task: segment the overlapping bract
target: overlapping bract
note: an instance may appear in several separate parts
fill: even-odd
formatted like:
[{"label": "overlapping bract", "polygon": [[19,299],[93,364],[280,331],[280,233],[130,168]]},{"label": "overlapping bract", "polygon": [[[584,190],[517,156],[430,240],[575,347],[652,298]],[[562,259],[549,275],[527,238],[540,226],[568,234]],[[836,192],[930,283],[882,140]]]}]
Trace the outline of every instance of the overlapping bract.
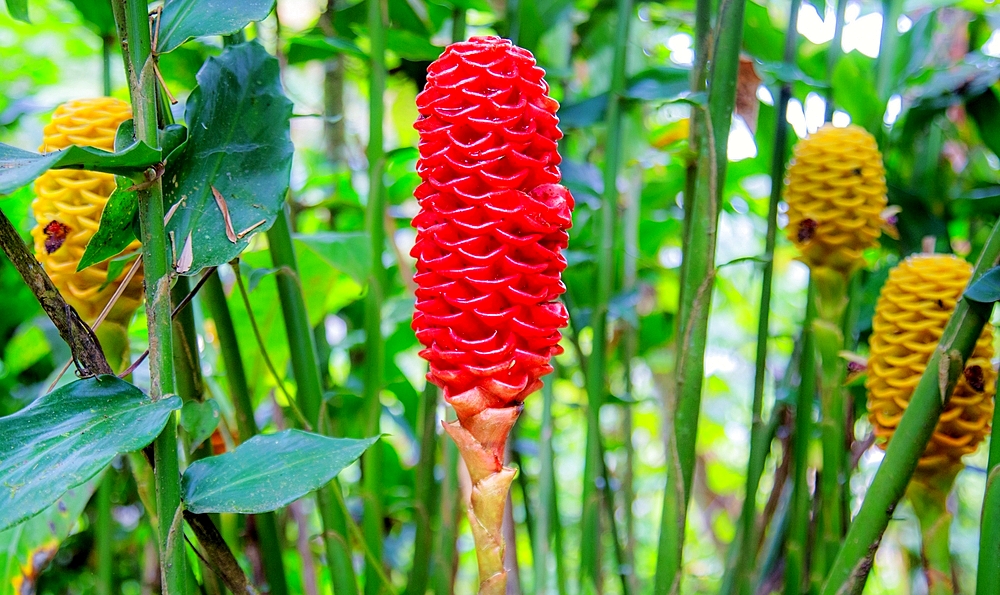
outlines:
[{"label": "overlapping bract", "polygon": [[444,389],[446,398],[454,405],[461,421],[487,409],[518,407],[526,396],[540,387],[540,377],[551,371],[550,357],[561,352],[559,329],[567,324],[567,310],[555,299],[566,290],[559,277],[567,263],[559,252],[567,246],[573,199],[560,182],[556,102],[548,96],[548,86],[530,53],[496,37],[480,37],[452,45],[429,67],[427,88],[417,97],[420,156],[417,168],[423,181],[414,192],[422,208],[412,222],[419,232],[411,254],[417,258],[417,300],[413,326],[430,366],[429,378]]},{"label": "overlapping bract", "polygon": [[843,128],[826,125],[810,136],[797,143],[787,177],[785,199],[788,205],[788,238],[799,247],[802,260],[812,267],[823,266],[842,271],[851,271],[863,262],[863,250],[877,245],[883,224],[882,215],[887,203],[884,165],[874,137],[862,128],[853,125]]},{"label": "overlapping bract", "polygon": [[[867,381],[869,418],[882,448],[888,444],[953,311],[969,280],[973,268],[965,261],[952,255],[917,255],[909,258],[892,270],[877,302],[871,339]],[[955,389],[919,462],[918,472],[929,474],[954,469],[959,466],[963,455],[973,452],[990,430],[997,376],[991,362],[993,351],[991,326],[987,323]]]},{"label": "overlapping bract", "polygon": [[[36,180],[34,186],[36,197],[31,206],[37,225],[30,231],[34,240],[35,254],[66,301],[77,310],[84,320],[92,323],[107,304],[121,282],[121,277],[107,284],[108,262],[76,271],[88,243],[99,227],[100,219],[108,199],[115,188],[114,175],[80,170],[61,169],[48,171]],[[49,152],[66,148],[71,145],[90,146],[113,152],[116,131],[121,123],[131,118],[131,106],[117,99],[104,97],[69,102],[60,106],[44,129],[44,139],[39,151]],[[135,275],[109,315],[109,319],[125,324],[142,301],[142,273]],[[140,245],[136,240],[126,250],[135,250]]]}]

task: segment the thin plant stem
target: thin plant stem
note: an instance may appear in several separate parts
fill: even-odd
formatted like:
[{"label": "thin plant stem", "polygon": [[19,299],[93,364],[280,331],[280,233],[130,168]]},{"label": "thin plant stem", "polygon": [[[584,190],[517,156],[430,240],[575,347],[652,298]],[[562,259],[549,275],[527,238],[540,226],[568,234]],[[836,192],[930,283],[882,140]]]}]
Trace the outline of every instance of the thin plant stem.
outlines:
[{"label": "thin plant stem", "polygon": [[[727,144],[736,91],[737,74],[742,37],[745,0],[725,0],[720,4],[717,31],[726,33],[717,35],[708,77],[709,83],[708,108],[696,120],[696,133],[707,146],[699,151],[697,174],[691,199],[685,203],[685,235],[678,314],[679,332],[676,338],[675,389],[664,415],[673,416],[666,426],[672,430],[667,437],[667,474],[654,590],[658,593],[677,593],[680,589],[684,534],[696,459],[695,448],[704,374],[704,356],[715,275],[715,252],[718,222],[728,159]],[[702,9],[699,2],[698,17],[707,18]]]},{"label": "thin plant stem", "polygon": [[416,522],[413,562],[406,592],[409,595],[425,595],[429,581],[432,561],[434,553],[433,545],[434,521],[439,511],[439,502],[434,475],[438,437],[437,422],[438,388],[427,380],[420,400],[418,411],[420,446],[420,458],[416,468],[414,510]]},{"label": "thin plant stem", "polygon": [[[771,185],[763,261],[761,295],[759,307],[755,364],[755,377],[751,416],[750,447],[745,493],[741,514],[741,544],[737,560],[736,583],[744,594],[748,593],[756,563],[757,544],[756,497],[763,469],[755,467],[755,461],[761,457],[761,451],[769,451],[771,442],[762,440],[765,424],[763,420],[763,404],[767,366],[768,341],[770,334],[770,313],[774,266],[773,262],[777,231],[777,212],[783,186],[787,150],[788,124],[786,113],[792,90],[790,81],[781,85],[776,106],[777,116],[771,165]],[[785,42],[784,63],[786,67],[794,65],[797,36],[796,22],[801,0],[792,0]]]},{"label": "thin plant stem", "polygon": [[114,542],[114,524],[111,512],[112,504],[112,494],[114,482],[114,469],[110,467],[105,471],[98,487],[96,501],[95,538],[98,566],[96,590],[97,595],[114,595],[114,554],[113,550]]},{"label": "thin plant stem", "polygon": [[[161,180],[157,177],[148,187],[137,191],[144,269],[145,299],[150,348],[150,396],[154,401],[175,393],[173,376],[170,286],[171,275],[164,221],[164,208]],[[136,140],[158,147],[156,81],[151,47],[147,0],[114,0],[113,7],[127,71]],[[154,442],[155,478],[159,519],[164,519],[158,535],[162,586],[165,595],[184,595],[186,587],[187,565],[183,539],[171,534],[169,519],[176,518],[180,508],[180,478],[176,430],[176,416],[170,415],[164,429]]]},{"label": "thin plant stem", "polygon": [[[251,394],[234,326],[223,286],[216,269],[206,281],[202,293],[202,299],[213,319],[225,370],[230,399],[236,414],[238,439],[242,443],[257,435],[258,431],[250,398]],[[265,574],[272,594],[287,593],[288,589],[282,556],[273,553],[281,551],[277,519],[272,511],[254,516],[261,549],[266,554],[262,556]]]},{"label": "thin plant stem", "polygon": [[550,519],[551,509],[547,503],[551,500],[552,492],[555,488],[553,475],[554,461],[554,454],[552,446],[553,429],[552,406],[554,398],[553,383],[555,378],[551,375],[544,379],[542,390],[543,404],[539,443],[539,460],[540,466],[538,488],[538,513],[535,520],[535,535],[533,555],[535,592],[542,593],[548,592],[548,564],[551,539],[550,531],[551,525]]},{"label": "thin plant stem", "polygon": [[[950,318],[902,417],[858,512],[848,531],[845,541],[823,585],[822,594],[860,593],[867,579],[877,547],[899,500],[903,496],[910,479],[964,368],[964,363],[972,351],[992,310],[992,304],[982,305],[961,298]],[[999,219],[983,247],[970,281],[974,282],[997,263],[1000,252],[1000,221]]]},{"label": "thin plant stem", "polygon": [[114,35],[107,35],[102,37],[102,88],[104,96],[110,97],[112,92],[112,80],[111,76],[112,68],[112,52],[116,41]]},{"label": "thin plant stem", "polygon": [[842,54],[842,36],[846,11],[848,0],[837,0],[834,26],[834,34],[829,46],[828,53],[827,71],[830,84],[826,92],[826,108],[824,122],[831,122],[835,109],[835,104],[833,100],[833,88],[832,81],[833,73]]},{"label": "thin plant stem", "polygon": [[584,471],[580,576],[582,592],[600,590],[601,580],[601,493],[597,486],[603,466],[599,443],[600,431],[600,411],[607,389],[607,340],[608,306],[615,275],[613,250],[615,230],[615,217],[618,207],[618,175],[621,159],[623,130],[621,125],[622,95],[625,84],[626,58],[633,5],[632,0],[617,0],[617,21],[605,126],[606,140],[603,179],[604,186],[600,209],[595,220],[596,252],[595,297],[591,321],[593,333],[592,350],[586,366],[587,412],[587,435]]},{"label": "thin plant stem", "polygon": [[921,529],[921,559],[928,588],[928,595],[953,595],[955,591],[952,564],[949,545],[949,533],[953,515],[947,510],[947,498],[953,486],[956,473],[946,471],[932,476],[922,476],[912,480],[906,491],[907,497],[911,503],[916,514]]},{"label": "thin plant stem", "polygon": [[[624,546],[623,563],[630,569],[629,578],[631,592],[637,591],[638,586],[635,571],[635,552],[636,548],[635,521],[633,510],[635,499],[634,479],[635,459],[635,451],[632,438],[634,430],[632,403],[635,399],[632,377],[632,362],[638,353],[639,345],[639,329],[628,321],[621,343],[621,353],[623,370],[625,398],[629,401],[621,407],[621,433],[624,442],[625,458],[622,473],[622,490],[624,518]],[[639,227],[641,211],[642,169],[637,167],[633,173],[623,216],[623,277],[622,292],[627,293],[637,292],[637,280],[639,245]]]},{"label": "thin plant stem", "polygon": [[[457,445],[451,440],[443,440],[444,459],[443,463],[445,475],[442,487],[440,502],[441,510],[441,524],[436,545],[432,579],[434,595],[452,595],[454,591],[454,581],[458,563],[456,543],[458,535],[458,526],[461,515],[460,507],[458,467],[459,463],[459,454]],[[453,410],[448,410],[446,421],[453,421],[455,417]]]},{"label": "thin plant stem", "polygon": [[[976,595],[987,595],[1000,593],[1000,565],[995,562],[1000,559],[1000,441],[995,434],[990,438],[986,486],[982,507],[976,588]],[[1000,428],[1000,407],[995,407],[992,428]]]},{"label": "thin plant stem", "polygon": [[799,371],[799,383],[796,403],[792,446],[793,466],[793,477],[785,571],[785,595],[800,595],[806,575],[809,527],[809,514],[811,499],[808,482],[808,452],[813,430],[813,405],[816,395],[817,379],[815,339],[812,332],[815,315],[815,282],[810,278],[807,294],[806,312],[802,327],[802,349]]},{"label": "thin plant stem", "polygon": [[[297,391],[298,406],[307,426],[321,430],[325,428],[320,415],[323,399],[323,394],[316,349],[301,286],[298,279],[298,266],[291,233],[287,204],[267,234],[273,265],[286,272],[277,276],[276,280]],[[335,481],[320,489],[318,497],[324,527],[323,538],[335,594],[340,595],[353,595],[358,592],[351,561],[351,551],[346,532],[346,519],[342,510],[336,503],[339,486]]]}]

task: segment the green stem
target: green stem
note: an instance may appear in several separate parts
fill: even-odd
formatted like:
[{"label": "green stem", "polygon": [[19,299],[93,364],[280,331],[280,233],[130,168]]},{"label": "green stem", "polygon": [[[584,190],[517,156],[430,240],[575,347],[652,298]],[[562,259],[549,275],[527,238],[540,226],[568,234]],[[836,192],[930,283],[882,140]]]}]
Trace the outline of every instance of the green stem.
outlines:
[{"label": "green stem", "polygon": [[550,518],[551,510],[547,503],[551,500],[552,492],[555,488],[553,475],[554,463],[554,454],[551,441],[553,433],[552,403],[554,398],[553,387],[554,379],[551,375],[545,378],[542,390],[543,404],[539,443],[539,459],[540,465],[538,489],[538,513],[536,517],[535,537],[533,554],[534,576],[534,590],[538,593],[548,592],[548,566],[551,522]]},{"label": "green stem", "polygon": [[[754,390],[751,411],[750,447],[745,495],[741,513],[741,544],[736,562],[737,568],[735,580],[742,593],[747,594],[752,581],[751,576],[756,565],[757,544],[756,499],[763,468],[755,466],[755,462],[770,451],[770,440],[761,440],[765,427],[762,415],[765,384],[769,333],[769,320],[774,266],[773,262],[777,228],[777,212],[783,186],[787,148],[788,122],[785,116],[791,96],[791,82],[784,82],[780,89],[777,103],[775,107],[777,116],[771,165],[771,188],[763,259],[761,296],[758,319]],[[784,63],[786,67],[794,65],[797,36],[796,22],[801,0],[792,0],[785,40]]]},{"label": "green stem", "polygon": [[112,595],[114,591],[114,553],[113,549],[114,541],[113,537],[114,525],[111,513],[112,503],[112,495],[115,473],[113,468],[109,467],[100,482],[97,492],[96,504],[95,537],[98,567],[96,591],[97,595]]},{"label": "green stem", "polygon": [[789,538],[786,555],[785,578],[785,595],[799,595],[802,591],[804,578],[806,574],[809,528],[809,514],[811,499],[808,483],[808,451],[813,429],[812,411],[816,395],[816,352],[813,325],[816,316],[815,305],[815,281],[810,277],[807,295],[806,312],[802,327],[802,352],[799,371],[800,379],[796,401],[792,451],[793,457],[793,474],[791,512],[789,523]]},{"label": "green stem", "polygon": [[[298,266],[291,233],[291,226],[286,205],[267,234],[273,265],[282,270],[276,280],[290,354],[293,374],[296,382],[298,406],[310,426],[318,431],[324,429],[320,415],[323,393],[316,348],[298,275]],[[323,539],[336,595],[352,595],[357,593],[346,526],[341,507],[337,506],[335,492],[340,486],[332,482],[319,491],[318,497],[324,526]]]},{"label": "green stem", "polygon": [[946,501],[955,479],[955,473],[946,472],[932,477],[922,477],[911,482],[907,490],[907,496],[912,504],[920,525],[921,533],[921,558],[928,587],[928,595],[954,595],[955,589],[949,544],[949,532],[953,515],[948,511]]},{"label": "green stem", "polygon": [[[145,298],[149,341],[150,393],[151,399],[158,400],[174,393],[170,288],[171,274],[164,222],[164,210],[161,179],[155,178],[148,188],[137,191],[144,271]],[[147,0],[115,0],[113,5],[127,71],[136,140],[145,142],[151,146],[158,146],[156,81],[151,53]],[[165,595],[183,595],[186,590],[187,565],[182,534],[171,534],[172,519],[178,517],[180,506],[180,478],[176,430],[176,416],[171,414],[164,429],[154,442],[155,479],[160,523],[159,540],[162,586]]]},{"label": "green stem", "polygon": [[[381,310],[385,293],[385,271],[382,261],[386,238],[385,227],[385,195],[383,185],[384,156],[383,133],[384,96],[386,81],[385,50],[386,40],[385,22],[386,0],[369,0],[367,17],[370,43],[369,120],[369,140],[367,150],[369,190],[365,221],[371,248],[371,268],[364,310],[366,341],[365,349],[364,420],[365,435],[374,436],[380,433],[381,402],[380,396],[384,381],[384,345],[381,330]],[[376,558],[365,566],[365,595],[375,595],[383,591],[378,575],[381,571],[383,543],[382,474],[382,449],[377,446],[362,455],[363,482],[365,497],[363,522],[366,545]]]},{"label": "green stem", "polygon": [[[844,543],[823,587],[823,595],[839,593],[861,593],[881,537],[908,483],[964,368],[964,362],[971,353],[992,310],[992,305],[985,306],[962,299],[957,305],[898,425],[897,429],[854,521],[851,525]],[[983,248],[970,281],[974,282],[996,263],[1000,253],[1000,222],[998,220]]]},{"label": "green stem", "polygon": [[836,10],[834,35],[829,47],[828,51],[827,74],[829,86],[825,95],[826,104],[825,119],[826,123],[832,121],[832,117],[835,110],[835,105],[833,99],[833,89],[832,80],[834,71],[842,53],[842,36],[846,11],[848,0],[837,0]]},{"label": "green stem", "polygon": [[587,441],[584,476],[580,575],[582,589],[601,590],[601,536],[598,479],[602,474],[603,462],[600,455],[600,411],[607,389],[607,317],[611,288],[614,282],[614,254],[615,216],[618,206],[618,173],[621,159],[623,130],[621,125],[622,95],[625,84],[626,58],[633,4],[632,0],[617,0],[617,23],[606,117],[606,142],[603,178],[604,186],[600,211],[595,221],[596,249],[595,301],[592,315],[593,345],[586,369],[586,384],[588,400],[587,419]]},{"label": "green stem", "polygon": [[[976,595],[989,595],[1000,593],[1000,565],[995,562],[1000,559],[1000,440],[995,435],[990,441],[986,488],[982,508],[980,539],[976,589]],[[1000,428],[1000,407],[995,407],[992,428]]]},{"label": "green stem", "polygon": [[436,450],[438,439],[436,414],[438,401],[438,388],[427,380],[418,408],[420,444],[420,460],[416,467],[414,512],[416,520],[416,532],[414,540],[414,552],[412,568],[406,591],[407,595],[425,595],[429,581],[433,554],[433,536],[438,509],[438,497],[434,475]]},{"label": "green stem", "polygon": [[[244,442],[257,435],[258,431],[250,398],[251,394],[234,326],[222,283],[216,270],[202,287],[202,298],[214,322],[224,366],[230,399],[235,412],[239,442]],[[272,595],[288,593],[288,589],[283,560],[277,520],[274,513],[263,513],[255,517],[265,573]]]},{"label": "green stem", "polygon": [[686,204],[691,218],[685,224],[686,242],[684,246],[678,314],[680,331],[676,341],[677,348],[675,406],[673,425],[673,440],[668,436],[667,479],[668,487],[665,492],[656,578],[656,593],[679,592],[683,554],[683,543],[695,461],[695,449],[704,372],[704,356],[715,273],[715,255],[718,221],[728,160],[727,143],[735,98],[737,74],[742,37],[745,0],[724,0],[720,6],[717,30],[726,34],[717,35],[709,75],[708,109],[696,122],[697,134],[708,141],[707,150],[700,150],[693,198]]},{"label": "green stem", "polygon": [[[625,397],[630,402],[621,406],[621,433],[623,437],[625,456],[621,479],[624,517],[624,564],[632,570],[629,577],[631,592],[638,590],[635,562],[636,539],[633,507],[635,500],[635,451],[632,438],[634,431],[633,409],[632,402],[636,401],[632,377],[632,361],[637,356],[639,347],[639,329],[629,322],[621,342]],[[631,293],[637,291],[637,278],[639,247],[639,225],[641,217],[641,195],[643,170],[636,167],[631,178],[632,182],[623,214],[623,293]]]},{"label": "green stem", "polygon": [[876,88],[879,99],[884,107],[892,93],[893,80],[896,49],[899,37],[897,30],[897,21],[902,14],[903,6],[903,0],[882,0],[883,17],[880,47],[877,63],[877,71]]},{"label": "green stem", "polygon": [[[458,468],[459,454],[457,445],[450,439],[443,440],[445,477],[443,483],[440,501],[442,520],[437,542],[434,549],[436,553],[433,569],[433,588],[435,595],[452,595],[454,591],[454,580],[457,567],[457,555],[456,542],[458,534],[458,521],[461,515],[460,506]],[[449,409],[447,414],[447,421],[454,421],[455,417],[454,411]]]},{"label": "green stem", "polygon": [[452,25],[453,29],[452,34],[452,41],[454,42],[466,40],[466,11],[457,7],[453,12],[452,16],[453,18]]},{"label": "green stem", "polygon": [[111,76],[112,62],[112,51],[116,40],[113,35],[102,36],[102,71],[103,93],[105,97],[110,97],[112,93],[112,80]]},{"label": "green stem", "polygon": [[814,573],[820,582],[836,555],[843,537],[844,525],[843,487],[847,481],[843,474],[846,445],[845,435],[846,403],[843,387],[845,372],[843,359],[839,355],[844,346],[842,328],[844,315],[847,304],[848,278],[840,272],[818,267],[811,272],[814,281],[817,317],[812,324],[820,371],[820,423],[823,463],[819,479],[820,505],[820,538],[814,549]]}]

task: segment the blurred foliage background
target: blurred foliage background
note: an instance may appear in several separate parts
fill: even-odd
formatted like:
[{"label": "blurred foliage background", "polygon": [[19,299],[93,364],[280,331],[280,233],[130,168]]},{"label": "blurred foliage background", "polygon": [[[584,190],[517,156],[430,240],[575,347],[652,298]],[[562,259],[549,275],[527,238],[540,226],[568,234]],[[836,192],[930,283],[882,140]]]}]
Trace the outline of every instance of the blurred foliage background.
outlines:
[{"label": "blurred foliage background", "polygon": [[[619,193],[610,395],[598,413],[588,409],[581,360],[592,352],[594,217],[600,201],[606,132],[603,121],[614,43],[614,2],[603,0],[390,0],[385,110],[387,217],[393,248],[383,258],[391,280],[383,308],[387,385],[381,396],[384,464],[381,498],[387,515],[384,556],[394,586],[405,587],[414,557],[421,448],[424,369],[410,325],[413,229],[416,146],[414,99],[424,82],[425,68],[452,39],[457,15],[464,15],[468,35],[501,34],[534,52],[561,107],[564,182],[578,200],[565,277],[572,324],[545,393],[529,400],[512,442],[512,461],[522,470],[512,492],[517,578],[524,593],[576,593],[582,544],[593,537],[580,533],[587,415],[599,415],[607,466],[600,542],[605,592],[651,593],[665,476],[663,400],[671,389],[682,230],[681,194],[687,169],[694,7],[690,0],[636,3],[628,47],[624,150]],[[1000,210],[1000,9],[987,0],[913,0],[886,3],[894,20],[883,27],[882,3],[846,1],[841,55],[828,67],[836,7],[819,0],[801,6],[795,66],[781,65],[789,3],[750,1],[746,5],[743,55],[761,80],[749,89],[758,114],[733,123],[718,252],[719,271],[710,329],[693,505],[688,524],[684,593],[717,591],[737,523],[746,475],[761,260],[766,222],[775,126],[781,116],[791,124],[789,144],[821,126],[832,98],[834,124],[858,123],[876,135],[886,160],[890,205],[899,205],[899,237],[867,253],[869,268],[856,285],[854,340],[863,355],[875,300],[889,268],[932,238],[937,251],[973,257]],[[294,102],[293,217],[302,283],[323,362],[327,404],[338,435],[360,436],[363,325],[361,303],[366,262],[363,223],[367,192],[367,38],[364,1],[278,0],[276,11],[248,31],[282,62],[285,91]],[[31,0],[29,25],[0,12],[0,142],[35,148],[48,115],[61,101],[102,94],[102,30],[77,10],[86,0]],[[70,354],[8,261],[0,259],[0,416],[21,409],[47,388]],[[454,593],[474,593],[476,572],[455,457],[435,422],[434,527],[431,572],[435,592],[445,592],[454,567]],[[784,237],[778,237],[765,414],[790,399],[790,366],[803,315],[808,272]],[[122,594],[156,593],[155,551],[131,475],[117,463],[113,510],[118,583]],[[313,500],[303,499],[278,514],[287,541],[283,554],[293,592],[326,593],[330,590]],[[919,565],[919,533],[911,511],[901,505],[883,541],[866,594],[925,592]],[[956,512],[951,541],[960,591],[973,591],[986,458],[983,446],[960,474],[951,504]],[[263,235],[239,262],[267,354],[290,386],[289,354]],[[52,562],[37,580],[38,593],[94,593],[92,504],[78,521],[66,521],[70,537],[46,555]],[[287,403],[267,369],[238,291],[228,297],[262,429],[284,428]],[[220,38],[192,41],[161,58],[160,71],[179,102],[173,109],[179,118],[203,60],[222,51]],[[211,317],[196,299],[200,356],[209,392],[222,411],[221,435],[231,447],[235,427]],[[782,423],[759,491],[760,512],[774,514],[789,443]],[[227,540],[250,543],[241,560],[257,577],[262,573],[251,526],[234,517],[222,519]],[[871,448],[857,452],[859,470],[850,483],[855,511],[883,453]],[[29,239],[31,188],[0,199],[0,207]],[[0,534],[0,593],[9,592],[14,548],[11,535]],[[342,474],[349,508],[361,519],[357,465]],[[544,399],[552,398],[552,450],[541,448]],[[534,571],[533,548],[543,538],[553,550],[542,575]],[[794,83],[787,114],[776,114],[775,99],[783,81]],[[131,326],[133,356],[147,347],[141,313]],[[862,447],[869,433],[859,386],[855,432]],[[116,97],[128,98],[117,53],[111,72]],[[550,518],[548,536],[533,533],[542,510]],[[891,63],[878,57],[888,38],[893,50]],[[234,272],[220,270],[229,292]],[[547,576],[548,592],[536,585],[536,576]],[[454,552],[441,537],[458,535]],[[141,366],[135,383],[149,382]]]}]

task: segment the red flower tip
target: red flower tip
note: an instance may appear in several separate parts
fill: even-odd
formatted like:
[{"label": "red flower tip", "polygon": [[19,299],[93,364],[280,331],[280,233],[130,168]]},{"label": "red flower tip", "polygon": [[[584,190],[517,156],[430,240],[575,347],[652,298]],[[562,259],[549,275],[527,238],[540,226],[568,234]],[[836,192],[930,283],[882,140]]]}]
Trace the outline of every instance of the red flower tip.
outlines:
[{"label": "red flower tip", "polygon": [[548,86],[531,53],[497,37],[478,37],[452,45],[428,68],[428,83],[416,101],[420,116],[415,127],[420,133],[418,172],[423,181],[414,192],[422,209],[413,221],[418,236],[411,254],[417,258],[417,296],[413,326],[430,366],[429,379],[442,388],[464,424],[488,408],[518,407],[526,396],[540,387],[540,378],[551,371],[550,357],[561,352],[559,329],[568,323],[566,308],[555,299],[566,290],[559,277],[567,264],[560,252],[567,246],[573,200],[568,190],[560,185],[557,102],[548,96]]}]

